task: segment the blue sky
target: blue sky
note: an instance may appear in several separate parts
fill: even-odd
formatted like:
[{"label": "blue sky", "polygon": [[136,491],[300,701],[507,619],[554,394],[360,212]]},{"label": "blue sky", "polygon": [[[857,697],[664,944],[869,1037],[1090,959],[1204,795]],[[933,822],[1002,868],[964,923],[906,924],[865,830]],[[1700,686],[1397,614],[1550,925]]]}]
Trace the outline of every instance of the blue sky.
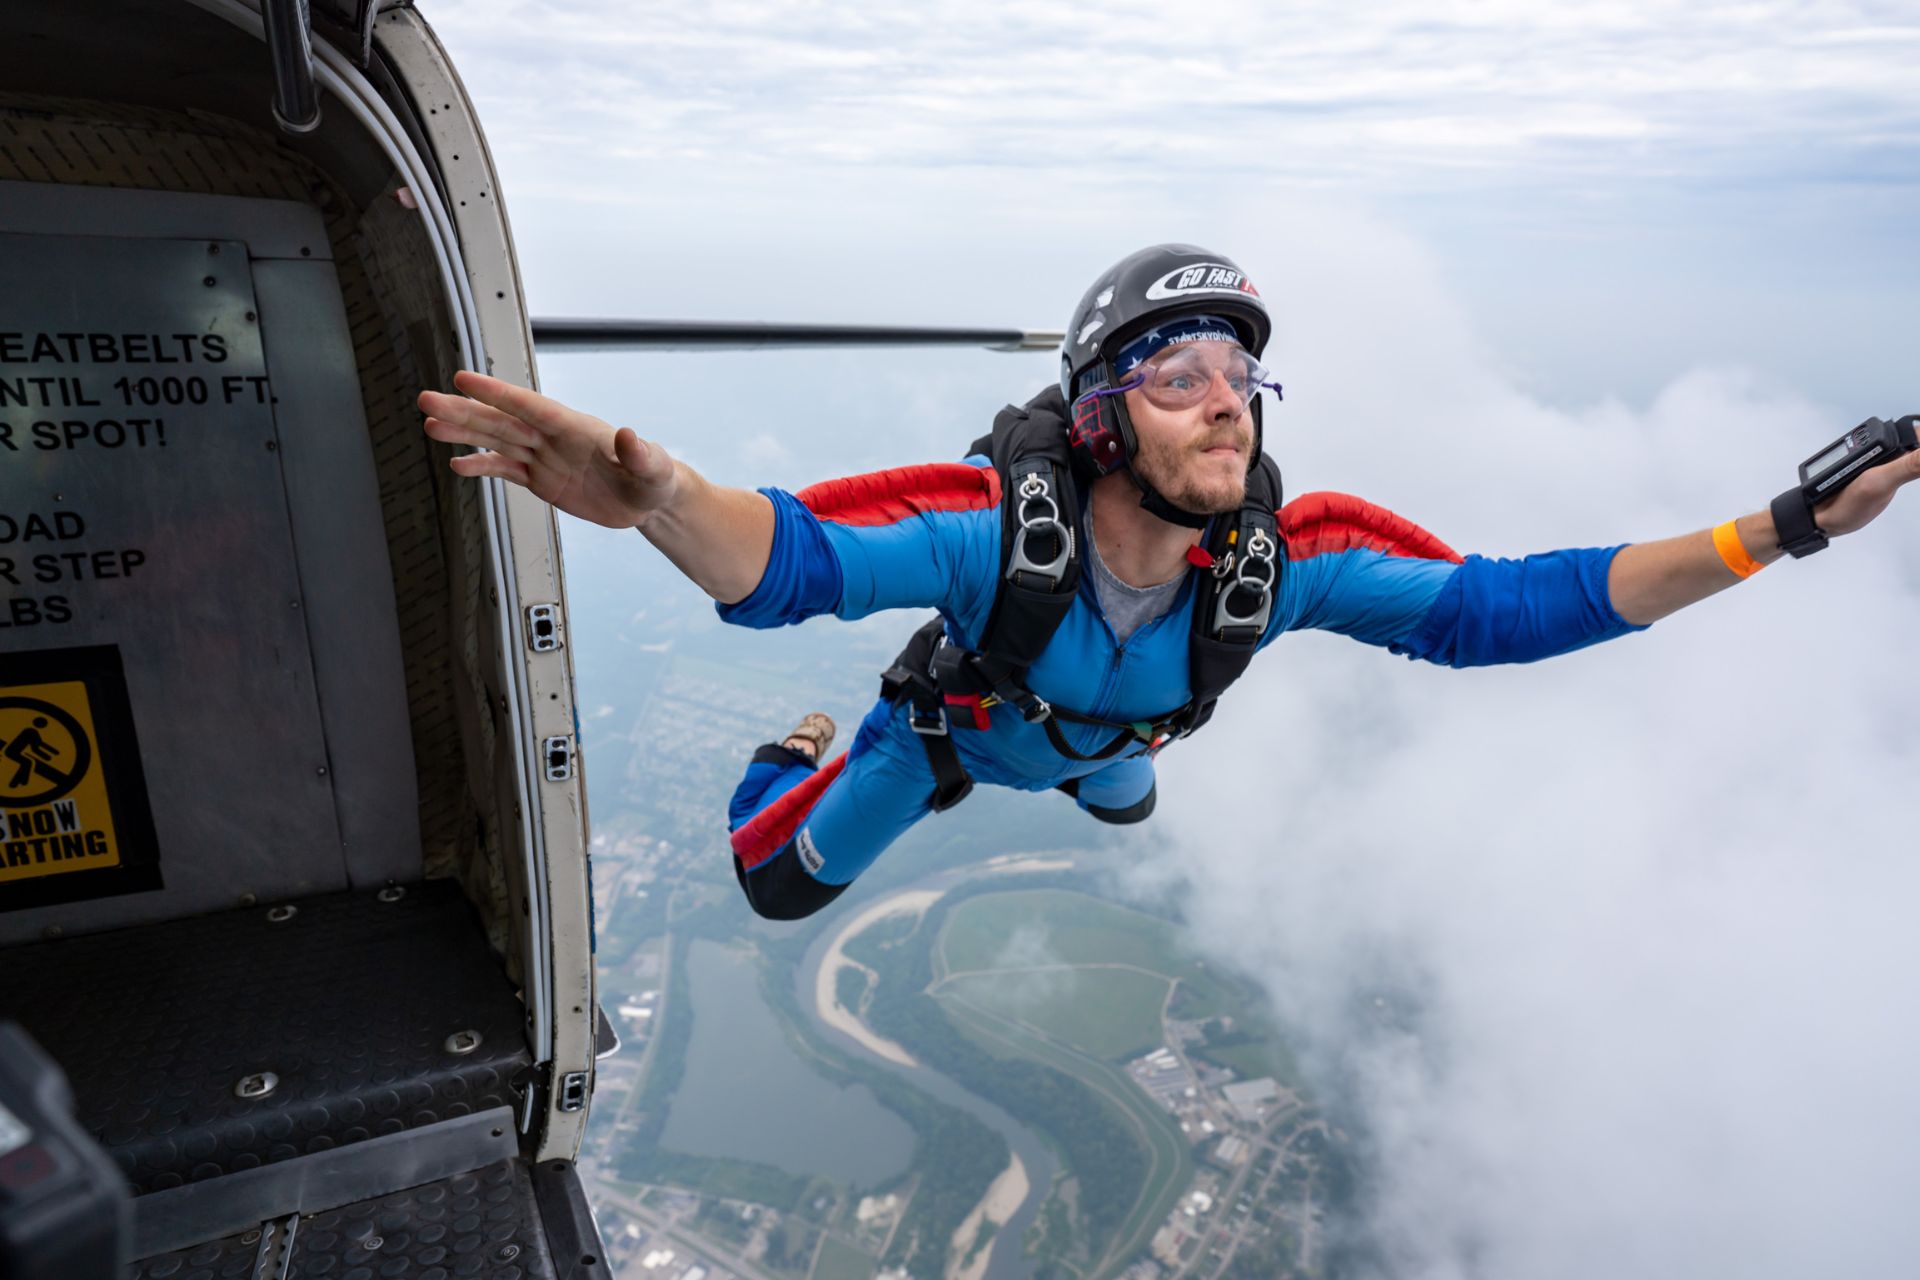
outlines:
[{"label": "blue sky", "polygon": [[[1246,264],[1277,316],[1268,359],[1288,389],[1267,430],[1293,489],[1345,489],[1394,508],[1463,550],[1501,555],[1680,534],[1762,506],[1814,449],[1863,417],[1920,409],[1909,311],[1920,282],[1920,14],[1896,4],[1478,4],[1442,21],[1411,3],[1244,5],[568,5],[466,1],[422,6],[453,52],[488,129],[535,314],[1058,326],[1092,275],[1141,243],[1191,238]],[[1161,756],[1161,811],[1114,866],[1157,894],[1184,894],[1200,943],[1257,972],[1365,1110],[1382,1174],[1369,1227],[1406,1277],[1502,1279],[1905,1274],[1920,1248],[1917,1091],[1914,779],[1920,772],[1920,495],[1908,494],[1873,528],[1615,644],[1519,670],[1440,672],[1323,635],[1288,638],[1249,672],[1203,736]],[[1054,376],[1052,357],[957,353],[543,358],[547,390],[652,437],[724,483],[798,485],[837,472],[954,456],[1000,405]],[[568,574],[615,580],[637,537],[567,525]],[[1410,1026],[1382,1026],[1360,998],[1386,981],[1424,995]],[[1262,839],[1219,839],[1214,824],[1255,805],[1271,819]]]}]

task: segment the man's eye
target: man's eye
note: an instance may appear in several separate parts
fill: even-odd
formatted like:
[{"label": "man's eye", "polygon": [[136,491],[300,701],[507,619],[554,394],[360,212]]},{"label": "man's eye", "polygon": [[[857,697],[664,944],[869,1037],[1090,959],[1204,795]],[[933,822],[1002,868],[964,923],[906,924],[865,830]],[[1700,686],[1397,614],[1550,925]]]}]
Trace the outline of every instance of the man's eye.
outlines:
[{"label": "man's eye", "polygon": [[1165,381],[1169,389],[1183,391],[1191,389],[1195,380],[1190,374],[1176,374],[1168,377]]}]

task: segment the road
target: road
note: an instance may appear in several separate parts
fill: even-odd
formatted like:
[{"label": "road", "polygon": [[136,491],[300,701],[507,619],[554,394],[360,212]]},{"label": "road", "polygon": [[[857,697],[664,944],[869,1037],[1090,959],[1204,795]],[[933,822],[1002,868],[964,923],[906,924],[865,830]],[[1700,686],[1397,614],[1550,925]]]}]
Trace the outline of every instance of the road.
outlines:
[{"label": "road", "polygon": [[670,1221],[632,1196],[620,1186],[597,1176],[593,1180],[596,1202],[613,1206],[634,1219],[650,1231],[669,1240],[683,1248],[721,1263],[745,1280],[782,1280],[727,1248]]},{"label": "road", "polygon": [[[1326,1130],[1323,1119],[1296,1125],[1295,1121],[1310,1113],[1296,1103],[1275,1114],[1265,1123],[1243,1167],[1223,1189],[1216,1202],[1219,1212],[1198,1241],[1192,1259],[1176,1273],[1174,1279],[1208,1277],[1215,1280],[1224,1274],[1255,1223],[1252,1212],[1236,1220],[1233,1209],[1244,1192],[1250,1175],[1265,1154],[1272,1153],[1274,1160],[1248,1199],[1256,1207],[1267,1203],[1274,1181],[1279,1178],[1296,1139],[1312,1129]],[[1310,1194],[1302,1200],[1302,1248],[1299,1264],[1303,1272],[1309,1262],[1312,1204]],[[1217,1262],[1211,1261],[1210,1253],[1217,1248],[1221,1252]],[[1284,1138],[1275,1143],[1275,1135],[1287,1127]]]}]

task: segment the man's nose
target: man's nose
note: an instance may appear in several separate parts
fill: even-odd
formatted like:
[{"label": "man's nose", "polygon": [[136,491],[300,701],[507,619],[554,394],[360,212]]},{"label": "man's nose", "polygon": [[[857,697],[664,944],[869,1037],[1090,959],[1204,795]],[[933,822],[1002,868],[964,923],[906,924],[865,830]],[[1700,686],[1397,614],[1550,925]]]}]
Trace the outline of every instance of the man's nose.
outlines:
[{"label": "man's nose", "polygon": [[1207,415],[1210,419],[1231,421],[1237,419],[1246,407],[1246,400],[1233,388],[1224,371],[1213,370],[1205,402]]}]

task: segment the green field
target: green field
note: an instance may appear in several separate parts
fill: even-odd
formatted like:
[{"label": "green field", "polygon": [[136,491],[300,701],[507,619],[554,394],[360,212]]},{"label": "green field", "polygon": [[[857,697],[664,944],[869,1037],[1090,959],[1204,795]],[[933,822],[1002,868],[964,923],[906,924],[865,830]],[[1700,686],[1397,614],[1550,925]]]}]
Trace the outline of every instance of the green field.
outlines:
[{"label": "green field", "polygon": [[1243,1008],[1223,1011],[1213,1006],[1213,999],[1191,999],[1185,986],[1178,991],[1169,1012],[1172,1018],[1205,1022],[1224,1011],[1230,1014],[1231,1026],[1216,1022],[1206,1026],[1207,1044],[1189,1050],[1192,1055],[1233,1070],[1240,1078],[1251,1079],[1271,1075],[1292,1087],[1300,1087],[1302,1080],[1298,1063],[1284,1033],[1275,1025],[1269,1012],[1256,1001],[1250,999]]},{"label": "green field", "polygon": [[999,1044],[1001,1054],[1019,1054],[1074,1077],[1122,1116],[1126,1128],[1145,1153],[1147,1165],[1139,1196],[1125,1218],[1131,1229],[1123,1240],[1093,1242],[1097,1252],[1104,1248],[1096,1274],[1105,1274],[1145,1245],[1193,1177],[1193,1165],[1185,1142],[1171,1117],[1150,1100],[1121,1070],[1060,1045],[1033,1031],[986,1012],[956,996],[943,996],[941,1003],[953,1025],[969,1038],[983,1045]]},{"label": "green field", "polygon": [[[1085,1280],[1109,1280],[1142,1250],[1195,1176],[1190,1149],[1175,1120],[1127,1074],[1124,1063],[1165,1043],[1165,1016],[1213,1024],[1211,1032],[1245,1075],[1263,1075],[1286,1060],[1284,1047],[1263,1015],[1258,991],[1228,972],[1217,972],[1194,956],[1178,924],[1064,888],[1023,888],[977,892],[929,914],[934,936],[897,924],[890,939],[882,936],[885,921],[846,948],[883,975],[902,975],[903,987],[883,979],[873,1001],[874,1025],[932,1059],[967,1065],[973,1087],[991,1097],[995,1081],[1020,1080],[1019,1095],[998,1100],[1026,1122],[1046,1132],[1066,1158],[1067,1184],[1077,1198],[1089,1184],[1100,1188],[1096,1199],[1073,1207],[1071,1236],[1058,1222],[1048,1244],[1054,1258]],[[925,992],[937,1001],[939,1027],[921,1020]],[[1066,1202],[1055,1198],[1047,1213],[1058,1219]]]},{"label": "green field", "polygon": [[827,1236],[819,1254],[811,1280],[870,1280],[877,1268],[876,1260],[834,1236]]},{"label": "green field", "polygon": [[1000,1057],[1025,1056],[1072,1075],[1120,1114],[1147,1158],[1146,1177],[1127,1220],[1125,1239],[1107,1241],[1094,1272],[1105,1274],[1142,1248],[1192,1178],[1192,1159],[1175,1123],[1117,1065],[1164,1043],[1162,1018],[1172,981],[1178,981],[1180,1014],[1188,1018],[1244,1014],[1250,994],[1197,960],[1182,946],[1176,926],[1152,916],[1071,891],[1047,889],[988,893],[955,907],[935,944],[935,993],[957,1029],[982,1048]]},{"label": "green field", "polygon": [[1286,1084],[1297,1085],[1300,1079],[1298,1067],[1290,1050],[1278,1039],[1262,1038],[1245,1043],[1222,1047],[1210,1046],[1195,1052],[1201,1057],[1232,1070],[1243,1079],[1254,1079],[1271,1075]]},{"label": "green field", "polygon": [[1246,997],[1180,946],[1175,925],[1140,912],[1064,890],[1026,890],[982,895],[957,906],[943,930],[936,955],[936,974],[943,976],[976,971],[998,971],[1045,965],[1126,965],[1182,982],[1182,1009],[1185,1016],[1199,1018],[1240,1010]]},{"label": "green field", "polygon": [[1129,968],[1076,968],[1018,973],[986,973],[950,978],[936,989],[937,996],[956,995],[979,1008],[1043,1031],[1047,1035],[1100,1059],[1124,1061],[1159,1047],[1163,1041],[1161,1013],[1170,986],[1164,977]]}]

